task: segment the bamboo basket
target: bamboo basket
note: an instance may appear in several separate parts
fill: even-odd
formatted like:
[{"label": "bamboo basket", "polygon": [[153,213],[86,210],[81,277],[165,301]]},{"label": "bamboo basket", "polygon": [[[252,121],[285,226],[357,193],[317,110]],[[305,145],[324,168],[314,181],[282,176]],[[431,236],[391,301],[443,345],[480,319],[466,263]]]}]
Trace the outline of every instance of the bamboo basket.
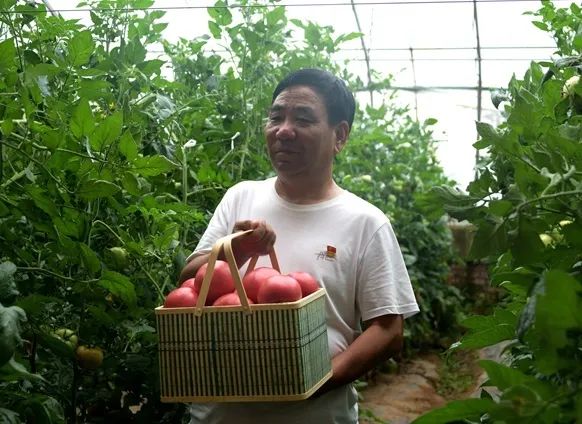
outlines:
[{"label": "bamboo basket", "polygon": [[[161,402],[184,402],[285,401],[302,400],[308,398],[331,377],[331,360],[328,345],[325,310],[325,288],[295,302],[272,304],[249,304],[234,257],[231,244],[232,239],[245,233],[240,232],[218,240],[211,251],[206,274],[202,284],[196,307],[182,308],[156,308],[155,312],[159,342],[159,362]],[[242,306],[214,307],[204,305],[217,258],[223,248],[241,301]],[[280,270],[274,249],[269,256],[274,269]],[[258,258],[254,257],[249,264],[247,273],[253,270]]]}]

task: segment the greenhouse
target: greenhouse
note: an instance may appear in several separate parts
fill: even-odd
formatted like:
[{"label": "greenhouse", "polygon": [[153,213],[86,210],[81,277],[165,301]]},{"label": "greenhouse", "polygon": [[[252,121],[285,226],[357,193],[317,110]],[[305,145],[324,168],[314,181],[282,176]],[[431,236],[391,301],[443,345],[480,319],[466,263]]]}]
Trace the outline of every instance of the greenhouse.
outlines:
[{"label": "greenhouse", "polygon": [[582,365],[582,7],[569,1],[489,0],[200,0],[0,0],[0,423],[217,423],[228,422],[479,423],[572,423],[582,421]]}]

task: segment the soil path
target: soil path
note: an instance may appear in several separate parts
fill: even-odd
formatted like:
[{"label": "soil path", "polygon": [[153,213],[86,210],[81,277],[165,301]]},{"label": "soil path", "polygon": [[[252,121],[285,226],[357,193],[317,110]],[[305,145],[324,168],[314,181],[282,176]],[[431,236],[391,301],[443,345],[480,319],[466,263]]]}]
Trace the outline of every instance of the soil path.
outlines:
[{"label": "soil path", "polygon": [[360,424],[368,424],[382,422],[387,422],[391,424],[408,424],[417,417],[433,409],[443,406],[450,400],[466,398],[479,396],[481,383],[487,378],[477,364],[478,359],[488,359],[499,360],[501,350],[501,346],[493,346],[473,354],[463,365],[464,369],[460,371],[470,382],[462,392],[454,391],[448,393],[443,385],[440,370],[443,364],[443,358],[437,354],[425,354],[403,363],[397,373],[378,373],[368,381],[368,387],[360,391],[363,399],[360,403],[362,410],[371,412],[379,421],[372,418],[364,418],[360,420]]}]

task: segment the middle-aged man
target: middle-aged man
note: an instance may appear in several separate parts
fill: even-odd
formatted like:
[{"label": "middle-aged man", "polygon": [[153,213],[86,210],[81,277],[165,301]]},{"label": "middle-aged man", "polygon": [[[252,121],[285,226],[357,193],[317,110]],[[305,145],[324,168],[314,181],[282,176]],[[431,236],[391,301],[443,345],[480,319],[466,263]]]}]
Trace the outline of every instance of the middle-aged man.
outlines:
[{"label": "middle-aged man", "polygon": [[[357,394],[351,383],[379,363],[401,350],[404,319],[419,311],[398,243],[389,221],[383,212],[355,195],[339,187],[333,179],[333,159],[345,147],[354,118],[355,100],[343,81],[328,72],[317,69],[302,69],[287,76],[276,87],[265,127],[265,134],[269,155],[277,176],[261,181],[246,181],[238,183],[227,191],[217,208],[205,232],[181,274],[181,281],[191,278],[208,259],[210,249],[216,240],[234,231],[250,229],[255,231],[234,240],[233,248],[237,262],[241,267],[251,256],[268,254],[277,239],[276,251],[282,272],[305,271],[313,275],[327,292],[326,310],[329,347],[332,357],[333,376],[310,400],[287,402],[197,404],[191,406],[192,423],[212,424],[217,423],[276,423],[338,424],[358,422]],[[262,256],[256,266],[270,266],[269,257]]]}]

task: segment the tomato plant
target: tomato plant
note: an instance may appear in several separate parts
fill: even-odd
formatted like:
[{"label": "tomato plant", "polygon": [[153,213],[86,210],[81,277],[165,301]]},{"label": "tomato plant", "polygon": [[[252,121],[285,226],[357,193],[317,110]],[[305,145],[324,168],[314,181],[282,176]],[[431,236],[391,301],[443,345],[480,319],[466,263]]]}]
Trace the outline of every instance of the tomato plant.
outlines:
[{"label": "tomato plant", "polygon": [[[506,294],[490,316],[470,316],[463,323],[468,332],[453,348],[479,348],[502,342],[507,342],[503,364],[484,359],[481,363],[489,378],[485,385],[498,389],[493,395],[483,390],[482,398],[456,402],[418,418],[417,423],[443,423],[458,420],[469,420],[487,423],[502,422],[571,423],[582,419],[582,355],[580,349],[582,338],[582,185],[582,114],[570,96],[564,96],[564,85],[580,72],[581,56],[568,56],[582,47],[582,10],[574,3],[568,8],[558,8],[550,2],[543,2],[542,8],[535,15],[543,19],[535,23],[539,28],[553,31],[562,57],[551,63],[532,63],[522,80],[512,79],[506,92],[494,96],[493,100],[503,111],[506,121],[496,128],[484,123],[477,123],[479,139],[474,146],[488,153],[479,165],[479,177],[470,183],[467,194],[440,186],[428,200],[434,205],[440,203],[449,214],[459,219],[467,219],[478,227],[470,256],[487,260],[490,265],[493,283]],[[580,86],[575,85],[575,92],[581,94]]]},{"label": "tomato plant", "polygon": [[[90,9],[91,27],[49,13],[41,1],[0,0],[0,196],[0,417],[10,423],[26,422],[32,414],[43,422],[179,422],[184,413],[184,405],[159,403],[154,309],[176,285],[178,274],[225,190],[240,179],[258,179],[272,174],[262,138],[262,124],[275,83],[290,70],[308,66],[326,67],[343,76],[356,91],[362,89],[363,83],[332,58],[341,44],[359,34],[336,35],[332,28],[287,19],[284,7],[243,8],[237,19],[224,7],[209,10],[209,36],[171,44],[162,39],[164,11],[147,9],[153,0],[91,0],[80,3]],[[389,98],[383,106],[358,111],[358,124],[345,155],[336,165],[342,184],[376,204],[394,219],[423,309],[430,319],[417,321],[411,328],[412,340],[428,342],[458,311],[458,295],[444,284],[448,238],[443,223],[428,221],[413,204],[414,193],[445,180],[433,157],[429,126],[408,120],[405,110],[392,107]],[[210,36],[224,45],[229,54],[222,56],[206,48]],[[170,62],[152,56],[148,49],[161,41]],[[170,81],[161,70],[170,63],[175,75]],[[375,83],[378,87],[386,86],[386,79]]]}]

